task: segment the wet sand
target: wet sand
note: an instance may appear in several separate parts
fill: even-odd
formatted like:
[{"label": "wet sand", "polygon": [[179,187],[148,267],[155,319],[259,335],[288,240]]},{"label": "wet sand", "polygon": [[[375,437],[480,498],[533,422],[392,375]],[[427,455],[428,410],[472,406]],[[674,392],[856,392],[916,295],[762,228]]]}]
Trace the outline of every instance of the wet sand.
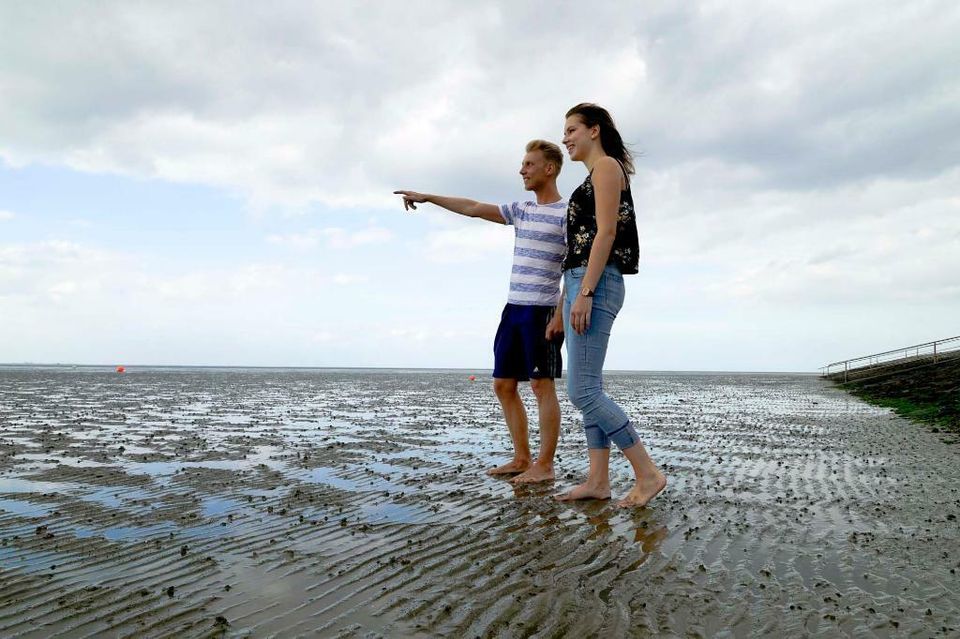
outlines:
[{"label": "wet sand", "polygon": [[[853,398],[814,376],[621,374],[609,375],[606,388],[636,418],[640,434],[671,480],[665,492],[647,508],[625,512],[609,502],[560,504],[551,496],[584,478],[585,442],[575,410],[564,400],[556,484],[517,488],[482,471],[507,459],[509,440],[486,376],[470,383],[467,372],[204,370],[144,369],[117,375],[109,371],[0,368],[0,637],[323,637],[854,636],[859,637],[960,636],[960,448],[952,439]],[[629,465],[614,452],[611,474],[615,499],[630,487]]]}]

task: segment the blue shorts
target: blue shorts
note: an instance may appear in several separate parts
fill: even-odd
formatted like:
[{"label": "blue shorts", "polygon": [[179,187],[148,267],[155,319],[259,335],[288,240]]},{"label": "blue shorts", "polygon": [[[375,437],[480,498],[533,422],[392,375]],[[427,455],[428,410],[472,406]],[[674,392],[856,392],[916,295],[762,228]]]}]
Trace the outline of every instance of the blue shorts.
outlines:
[{"label": "blue shorts", "polygon": [[547,341],[545,335],[546,328],[556,309],[552,306],[532,306],[512,304],[508,303],[504,308],[494,343],[495,364],[493,374],[493,378],[515,379],[521,381],[542,378],[556,379],[561,377],[562,369],[562,352],[563,336]]}]

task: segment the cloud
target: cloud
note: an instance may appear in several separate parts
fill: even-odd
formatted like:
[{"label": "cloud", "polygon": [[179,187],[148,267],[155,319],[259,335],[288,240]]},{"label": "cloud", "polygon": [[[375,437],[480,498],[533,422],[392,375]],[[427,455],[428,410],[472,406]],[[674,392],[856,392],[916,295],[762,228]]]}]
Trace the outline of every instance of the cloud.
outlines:
[{"label": "cloud", "polygon": [[960,90],[957,75],[940,62],[960,53],[956,35],[960,26],[960,10],[954,5],[935,2],[922,5],[813,3],[801,9],[777,3],[748,9],[734,5],[682,5],[661,16],[661,30],[643,29],[639,36],[653,81],[644,87],[648,100],[640,101],[640,109],[626,112],[630,130],[641,129],[650,162],[662,165],[693,157],[713,158],[727,164],[757,168],[756,181],[771,185],[807,188],[909,172],[919,176],[932,176],[957,164],[957,137],[944,135],[960,123],[960,114],[953,106]]},{"label": "cloud", "polygon": [[330,279],[330,281],[339,286],[349,286],[357,284],[361,284],[369,281],[368,277],[364,275],[351,274],[345,273],[336,273]]},{"label": "cloud", "polygon": [[[418,357],[427,357],[441,365],[473,363],[456,349],[478,342],[486,353],[491,331],[476,329],[476,321],[465,322],[461,305],[437,308],[426,318],[422,306],[386,276],[372,284],[370,273],[316,267],[312,258],[281,263],[264,261],[215,265],[157,260],[148,255],[107,250],[72,241],[51,241],[0,245],[0,348],[6,361],[66,361],[100,363],[315,365],[402,365]],[[375,295],[379,308],[364,307],[364,300]]]},{"label": "cloud", "polygon": [[62,239],[42,242],[0,245],[0,298],[18,299],[20,304],[37,308],[69,302],[101,312],[120,305],[165,312],[174,307],[188,314],[198,304],[210,307],[223,304],[227,307],[293,302],[304,297],[317,295],[332,286],[348,286],[367,282],[366,276],[319,269],[314,267],[266,262],[244,263],[204,269],[186,266],[179,272],[166,272],[142,256],[94,248]]},{"label": "cloud", "polygon": [[312,341],[316,343],[327,344],[336,341],[339,337],[333,333],[329,331],[320,331],[312,334]]},{"label": "cloud", "polygon": [[13,212],[4,210],[0,210],[0,222],[5,221],[11,220],[16,216]]},{"label": "cloud", "polygon": [[960,235],[960,205],[948,194],[960,191],[960,169],[923,181],[889,179],[800,194],[792,191],[735,189],[698,192],[672,188],[653,178],[639,193],[642,263],[662,270],[683,289],[709,300],[726,300],[732,296],[748,301],[779,305],[838,305],[900,303],[911,301],[954,303],[959,301],[952,274],[960,271],[960,253],[954,250]]},{"label": "cloud", "polygon": [[387,243],[393,239],[393,232],[383,227],[372,226],[361,230],[351,232],[339,227],[330,227],[319,229],[311,229],[302,233],[280,234],[272,234],[267,237],[267,242],[277,245],[284,246],[299,250],[312,250],[322,245],[329,249],[345,250],[367,245],[375,245]]},{"label": "cloud", "polygon": [[[210,186],[234,194],[257,211],[310,212],[331,220],[297,232],[263,223],[254,241],[273,245],[272,259],[188,267],[164,255],[151,260],[89,245],[50,241],[62,231],[48,226],[29,243],[0,246],[0,301],[6,321],[53,309],[80,326],[85,307],[140,306],[171,324],[195,311],[218,327],[237,322],[270,343],[269,321],[289,322],[282,330],[350,360],[343,341],[314,339],[354,329],[311,325],[304,312],[336,316],[320,306],[331,286],[344,295],[379,276],[345,271],[353,252],[389,253],[406,282],[437,274],[402,262],[406,255],[431,265],[501,263],[508,268],[512,230],[427,212],[424,223],[353,226],[347,216],[399,209],[394,189],[408,188],[501,203],[523,195],[517,173],[524,143],[535,136],[558,141],[564,112],[574,103],[593,100],[609,107],[627,140],[641,153],[633,188],[639,214],[643,262],[629,298],[658,312],[710,313],[718,307],[801,314],[798,309],[939,305],[941,317],[955,312],[960,180],[960,74],[947,61],[960,58],[960,6],[950,2],[689,3],[612,1],[581,7],[533,2],[305,3],[282,0],[267,6],[218,2],[173,6],[121,2],[0,4],[0,161],[8,167],[38,165]],[[567,195],[586,175],[582,165],[567,163],[560,177],[560,192]],[[431,295],[405,291],[390,303],[435,304]],[[233,354],[244,339],[226,330],[222,352]],[[82,237],[106,234],[110,227],[98,217]],[[438,276],[435,290],[455,291],[463,282]],[[384,313],[367,300],[356,300],[361,313]],[[439,319],[432,326],[417,329],[438,336]]]},{"label": "cloud", "polygon": [[429,232],[426,236],[424,254],[429,261],[444,264],[476,262],[487,258],[492,254],[501,254],[504,260],[512,259],[512,247],[514,239],[513,228],[499,225],[473,223],[475,224],[464,224],[455,228]]},{"label": "cloud", "polygon": [[100,290],[113,273],[122,272],[129,259],[124,254],[86,247],[74,242],[62,240],[51,240],[35,243],[0,245],[0,296],[34,299],[49,299],[57,301],[80,291],[90,292]]},{"label": "cloud", "polygon": [[[953,3],[834,4],[744,6],[607,3],[569,30],[574,8],[543,12],[536,3],[368,5],[362,25],[354,17],[363,7],[280,3],[274,10],[213,4],[172,8],[109,2],[55,8],[10,6],[1,9],[0,80],[8,97],[0,108],[0,153],[9,163],[54,162],[89,171],[106,171],[221,186],[265,204],[386,205],[390,188],[429,176],[454,193],[474,185],[506,191],[505,169],[516,165],[523,142],[534,136],[558,137],[564,110],[582,98],[608,103],[628,136],[647,152],[648,166],[662,167],[697,159],[750,168],[757,183],[797,188],[903,173],[930,176],[956,165],[960,140],[949,133],[960,123],[957,76],[941,61],[957,58],[960,11]],[[34,46],[41,35],[59,47]]]},{"label": "cloud", "polygon": [[[154,292],[149,295],[150,301],[171,300],[203,304],[209,306],[221,304],[247,306],[261,304],[292,303],[306,296],[316,295],[327,290],[329,286],[345,286],[366,282],[365,277],[310,268],[272,263],[256,263],[229,268],[216,268],[170,276],[144,275],[144,288]],[[148,297],[140,293],[141,298]]]}]

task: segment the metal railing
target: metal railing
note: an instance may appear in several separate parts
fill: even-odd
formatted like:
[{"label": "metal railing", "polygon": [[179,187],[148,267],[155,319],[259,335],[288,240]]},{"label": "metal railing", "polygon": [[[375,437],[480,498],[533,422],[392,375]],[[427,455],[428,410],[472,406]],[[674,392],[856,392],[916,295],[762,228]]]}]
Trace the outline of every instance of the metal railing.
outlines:
[{"label": "metal railing", "polygon": [[859,377],[873,368],[882,367],[909,361],[938,363],[946,354],[960,351],[960,336],[940,340],[879,353],[832,363],[820,368],[823,377],[836,376],[846,382],[851,375],[855,374]]}]

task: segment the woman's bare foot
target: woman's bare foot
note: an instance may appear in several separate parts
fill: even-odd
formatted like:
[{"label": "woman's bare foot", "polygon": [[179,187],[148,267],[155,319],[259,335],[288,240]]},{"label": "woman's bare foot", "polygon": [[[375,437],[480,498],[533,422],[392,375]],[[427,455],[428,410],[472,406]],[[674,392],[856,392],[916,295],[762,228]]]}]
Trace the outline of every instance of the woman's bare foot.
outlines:
[{"label": "woman's bare foot", "polygon": [[601,484],[597,485],[586,482],[565,493],[554,497],[559,501],[568,501],[592,499],[604,500],[610,498],[610,488],[609,483]]},{"label": "woman's bare foot", "polygon": [[638,480],[635,485],[628,493],[625,497],[618,502],[618,506],[625,508],[632,507],[643,507],[664,489],[667,483],[667,478],[658,470],[656,476],[652,478],[643,480]]},{"label": "woman's bare foot", "polygon": [[554,471],[552,465],[548,466],[535,461],[526,471],[509,480],[511,483],[518,484],[536,483],[550,481],[555,479]]},{"label": "woman's bare foot", "polygon": [[485,472],[489,475],[498,475],[524,473],[530,466],[530,462],[527,460],[514,460],[501,466],[489,469]]}]

